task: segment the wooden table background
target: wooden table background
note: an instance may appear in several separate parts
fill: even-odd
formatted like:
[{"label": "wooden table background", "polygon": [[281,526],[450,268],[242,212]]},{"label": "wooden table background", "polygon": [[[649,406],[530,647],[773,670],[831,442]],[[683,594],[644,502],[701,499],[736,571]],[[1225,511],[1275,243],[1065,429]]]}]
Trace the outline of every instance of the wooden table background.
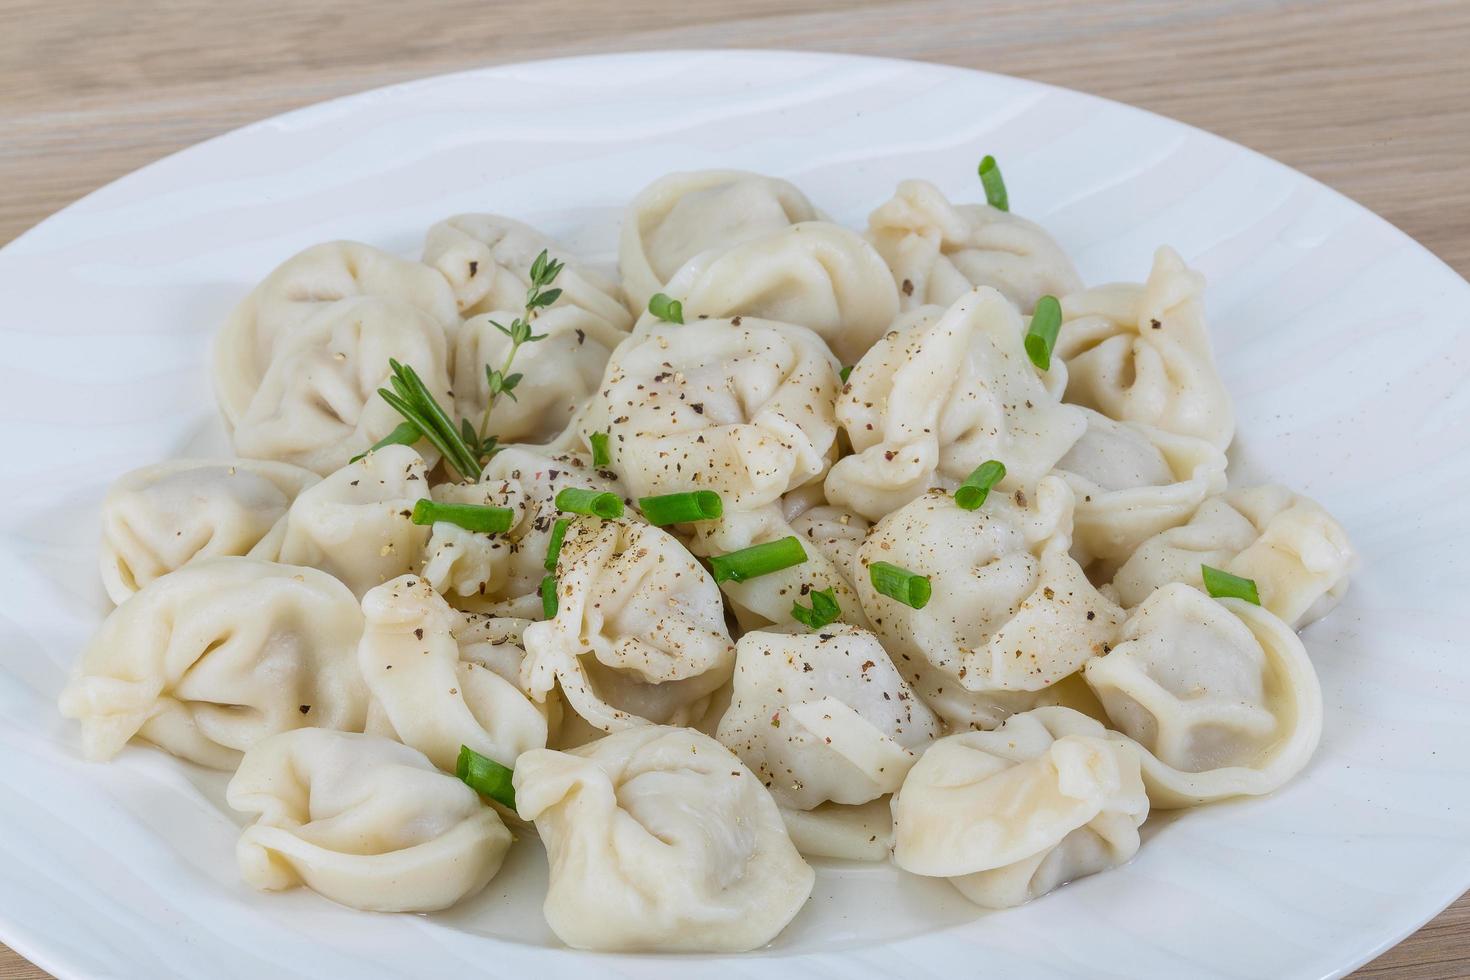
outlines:
[{"label": "wooden table background", "polygon": [[[1258,149],[1339,189],[1407,231],[1466,276],[1470,271],[1470,0],[1012,0],[1002,3],[955,0],[566,0],[385,3],[372,0],[0,0],[0,244],[94,188],[175,150],[254,120],[321,100],[398,81],[500,62],[599,51],[703,47],[782,47],[878,54],[956,64],[1042,80],[1146,107]],[[1464,899],[1358,974],[1363,977],[1456,978],[1470,976],[1470,897]],[[33,980],[47,976],[0,945],[0,980]]]}]

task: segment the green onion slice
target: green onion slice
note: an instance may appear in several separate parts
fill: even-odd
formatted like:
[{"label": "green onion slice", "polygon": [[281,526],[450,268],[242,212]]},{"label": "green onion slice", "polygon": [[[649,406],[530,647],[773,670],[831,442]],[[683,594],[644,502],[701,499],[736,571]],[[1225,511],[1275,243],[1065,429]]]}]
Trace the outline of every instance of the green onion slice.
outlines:
[{"label": "green onion slice", "polygon": [[757,545],[724,555],[709,558],[710,567],[716,582],[732,581],[741,582],[778,571],[804,563],[808,559],[798,538],[792,535],[779,540]]},{"label": "green onion slice", "polygon": [[1205,589],[1212,598],[1234,598],[1241,599],[1258,606],[1261,604],[1256,584],[1254,580],[1237,576],[1216,568],[1201,564],[1201,570]]},{"label": "green onion slice", "polygon": [[993,156],[987,155],[981,161],[978,168],[978,174],[984,188],[988,205],[1002,211],[1009,211],[1008,196],[1004,180],[999,167]]},{"label": "green onion slice", "polygon": [[567,531],[571,523],[570,519],[562,518],[556,520],[553,524],[549,540],[547,552],[544,561],[544,567],[547,572],[555,573],[560,551]]},{"label": "green onion slice", "polygon": [[976,468],[954,492],[955,503],[962,509],[972,512],[983,505],[991,489],[1005,477],[1006,471],[1004,464],[997,460],[988,460]]},{"label": "green onion slice", "polygon": [[554,619],[558,611],[557,580],[553,575],[544,576],[539,589],[542,604],[543,615],[546,620]]},{"label": "green onion slice", "polygon": [[514,811],[516,806],[512,779],[514,771],[462,744],[456,766],[456,776],[477,792]]},{"label": "green onion slice", "polygon": [[932,590],[930,581],[927,577],[916,574],[890,563],[878,561],[872,563],[869,567],[870,580],[874,588],[880,593],[916,609],[922,609],[931,598]]},{"label": "green onion slice", "polygon": [[412,523],[419,525],[428,525],[440,522],[449,523],[473,531],[495,534],[508,532],[514,523],[514,511],[508,508],[471,504],[444,503],[425,498],[415,503],[411,516]]},{"label": "green onion slice", "polygon": [[648,309],[658,320],[680,324],[684,323],[682,307],[682,303],[662,293],[656,293],[649,298]]},{"label": "green onion slice", "polygon": [[842,611],[832,588],[821,590],[815,590],[810,593],[810,606],[804,606],[798,601],[793,603],[791,614],[794,619],[813,630],[821,629],[839,618]]},{"label": "green onion slice", "polygon": [[556,495],[555,504],[558,509],[564,512],[583,514],[599,517],[605,519],[614,519],[622,516],[624,509],[623,502],[615,493],[581,488],[565,488]]},{"label": "green onion slice", "polygon": [[639,500],[639,507],[650,524],[661,527],[673,524],[719,519],[723,514],[722,500],[717,492],[705,490],[644,497]]},{"label": "green onion slice", "polygon": [[605,467],[610,465],[609,435],[605,432],[594,432],[589,437],[592,450],[593,465],[597,467]]},{"label": "green onion slice", "polygon": [[1044,371],[1050,369],[1051,357],[1062,321],[1062,312],[1059,302],[1054,296],[1046,295],[1038,299],[1024,341],[1026,351],[1031,361],[1040,369]]}]

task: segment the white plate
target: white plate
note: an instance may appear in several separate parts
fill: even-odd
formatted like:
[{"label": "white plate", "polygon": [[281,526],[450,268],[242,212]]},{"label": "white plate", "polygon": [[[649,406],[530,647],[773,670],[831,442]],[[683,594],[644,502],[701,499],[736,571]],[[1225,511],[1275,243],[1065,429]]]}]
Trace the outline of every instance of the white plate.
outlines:
[{"label": "white plate", "polygon": [[[997,975],[1314,977],[1347,971],[1408,933],[1470,886],[1470,659],[1466,655],[1470,538],[1470,286],[1393,227],[1312,180],[1236,145],[1132,108],[1020,80],[909,62],[771,52],[698,52],[597,57],[502,67],[393,87],[291,113],[192,148],[119,181],[55,216],[0,252],[0,487],[0,938],[58,975],[377,978],[487,972],[548,977],[602,971],[654,976],[796,973],[888,977],[921,971]],[[1345,604],[1305,635],[1323,682],[1328,717],[1320,751],[1306,773],[1274,796],[1151,820],[1136,860],[1018,910],[980,915],[947,886],[880,867],[824,867],[811,903],[769,952],[729,960],[585,956],[558,949],[538,915],[545,875],[538,847],[525,843],[480,899],[434,918],[351,913],[303,891],[264,896],[238,882],[233,854],[238,819],[221,804],[222,778],[137,747],[109,766],[78,762],[75,730],[53,708],[67,669],[107,608],[95,567],[99,500],[112,477],[141,463],[217,447],[221,437],[203,364],[209,339],[233,303],[277,262],[312,242],[351,237],[413,255],[431,222],[460,210],[499,211],[525,220],[604,261],[611,261],[620,206],[649,179],[675,168],[742,167],[792,178],[837,220],[858,225],[901,177],[924,176],[960,200],[978,196],[974,164],[987,151],[1002,160],[1016,208],[1054,231],[1089,282],[1142,278],[1155,245],[1170,242],[1211,278],[1208,304],[1219,361],[1240,413],[1232,480],[1280,479],[1318,498],[1347,525],[1365,560]]]}]

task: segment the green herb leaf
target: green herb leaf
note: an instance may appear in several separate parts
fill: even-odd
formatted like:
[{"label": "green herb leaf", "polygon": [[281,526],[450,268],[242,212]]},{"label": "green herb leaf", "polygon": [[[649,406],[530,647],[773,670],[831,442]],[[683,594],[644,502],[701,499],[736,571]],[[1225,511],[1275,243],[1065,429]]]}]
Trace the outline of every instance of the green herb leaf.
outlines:
[{"label": "green herb leaf", "polygon": [[993,156],[987,155],[981,161],[978,168],[978,174],[984,188],[988,205],[1002,211],[1009,211],[1008,195],[1002,174]]},{"label": "green herb leaf", "polygon": [[624,507],[623,502],[615,493],[579,488],[568,488],[562,490],[556,495],[555,504],[560,511],[595,516],[605,519],[616,519],[623,515]]},{"label": "green herb leaf", "polygon": [[801,564],[808,559],[797,536],[789,536],[778,540],[757,545],[724,555],[712,557],[708,560],[716,583],[727,581],[741,582]]},{"label": "green herb leaf", "polygon": [[1024,345],[1029,358],[1039,369],[1045,371],[1050,369],[1051,357],[1062,320],[1062,312],[1059,302],[1054,296],[1046,295],[1038,299],[1024,341]]},{"label": "green herb leaf", "polygon": [[879,561],[872,563],[869,567],[870,581],[876,591],[915,609],[922,609],[928,603],[932,593],[930,580],[926,577],[913,573],[893,564]]},{"label": "green herb leaf", "polygon": [[589,438],[591,443],[593,464],[596,468],[609,466],[611,461],[609,443],[609,435],[605,432],[593,432]]},{"label": "green herb leaf", "polygon": [[477,792],[514,811],[516,806],[513,785],[513,770],[462,745],[456,766],[456,776]]},{"label": "green herb leaf", "polygon": [[369,453],[390,445],[412,445],[423,437],[417,425],[409,421],[403,421],[394,430],[374,444],[366,451],[351,458],[348,463],[356,462],[362,459]]},{"label": "green herb leaf", "polygon": [[514,510],[484,505],[444,503],[423,497],[416,502],[411,515],[411,521],[418,525],[429,525],[439,522],[449,523],[473,531],[495,534],[504,533],[510,530],[514,521]]},{"label": "green herb leaf", "polygon": [[1201,564],[1203,583],[1208,594],[1216,598],[1237,598],[1258,606],[1262,605],[1255,580],[1237,576],[1216,568]]},{"label": "green herb leaf", "polygon": [[954,494],[955,503],[962,509],[972,511],[983,505],[991,489],[1005,477],[1006,471],[1004,464],[997,460],[988,460],[976,468],[956,490]]},{"label": "green herb leaf", "polygon": [[847,383],[853,370],[853,366],[849,365],[850,366],[844,366],[840,369],[839,374],[840,379],[844,385]]},{"label": "green herb leaf", "polygon": [[723,512],[721,496],[716,492],[705,490],[644,497],[639,500],[639,507],[650,524],[661,527],[675,524],[719,519]]},{"label": "green herb leaf", "polygon": [[662,293],[656,293],[648,300],[648,311],[661,321],[679,324],[684,324],[682,305],[680,301],[674,300]]},{"label": "green herb leaf", "polygon": [[798,601],[793,603],[791,614],[794,619],[814,630],[821,629],[840,618],[841,610],[832,588],[822,590],[815,590],[810,593],[810,606],[804,606]]}]

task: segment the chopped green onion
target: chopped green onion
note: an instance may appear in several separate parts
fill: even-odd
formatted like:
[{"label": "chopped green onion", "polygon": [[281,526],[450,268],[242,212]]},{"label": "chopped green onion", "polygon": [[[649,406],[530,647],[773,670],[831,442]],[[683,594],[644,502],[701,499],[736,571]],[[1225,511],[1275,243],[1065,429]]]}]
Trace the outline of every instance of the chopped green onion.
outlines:
[{"label": "chopped green onion", "polygon": [[908,571],[890,563],[880,561],[872,563],[869,567],[870,580],[874,588],[880,593],[916,609],[921,609],[928,603],[932,593],[931,585],[928,578]]},{"label": "chopped green onion", "polygon": [[1201,564],[1201,569],[1204,586],[1209,596],[1217,598],[1237,598],[1259,606],[1261,604],[1256,584],[1252,579],[1240,577],[1210,566]]},{"label": "chopped green onion", "polygon": [[412,445],[421,439],[422,435],[417,425],[408,421],[403,421],[394,430],[374,444],[367,450],[351,458],[348,463],[354,463],[364,458],[367,454],[391,445]]},{"label": "chopped green onion", "polygon": [[1062,321],[1062,311],[1058,301],[1054,296],[1046,295],[1037,300],[1027,333],[1024,340],[1025,349],[1031,361],[1040,369],[1045,371],[1050,369],[1051,357]]},{"label": "chopped green onion", "polygon": [[648,301],[648,311],[661,321],[684,324],[682,303],[662,293],[655,293]]},{"label": "chopped green onion", "polygon": [[792,618],[812,629],[816,630],[828,625],[839,618],[841,611],[833,589],[823,589],[810,592],[810,607],[804,606],[798,601],[794,602],[791,612]]},{"label": "chopped green onion", "polygon": [[419,525],[429,525],[439,522],[449,523],[473,531],[495,534],[504,533],[510,530],[514,521],[514,511],[508,508],[496,507],[484,505],[444,503],[424,498],[415,503],[411,516],[412,523]]},{"label": "chopped green onion", "polygon": [[557,581],[554,576],[550,575],[543,578],[539,588],[544,619],[549,620],[554,619],[558,612]]},{"label": "chopped green onion", "polygon": [[615,493],[579,488],[565,488],[556,495],[555,504],[558,509],[564,512],[592,515],[605,519],[613,519],[621,517],[624,509],[622,500]]},{"label": "chopped green onion", "polygon": [[589,437],[592,450],[593,465],[597,467],[605,467],[610,465],[609,435],[605,432],[594,432]]},{"label": "chopped green onion", "polygon": [[976,468],[954,492],[955,503],[962,509],[972,511],[982,506],[987,498],[990,490],[1006,476],[1006,469],[1004,464],[996,460],[988,460]]},{"label": "chopped green onion", "polygon": [[570,519],[563,518],[555,521],[550,535],[547,552],[544,561],[544,567],[546,571],[554,573],[556,569],[560,550],[567,531],[571,523]]},{"label": "chopped green onion", "polygon": [[472,789],[514,811],[515,799],[511,769],[462,745],[456,764],[456,775]]},{"label": "chopped green onion", "polygon": [[758,545],[708,559],[715,582],[733,581],[741,582],[801,564],[808,559],[798,538],[793,535],[779,540]]},{"label": "chopped green onion", "polygon": [[1009,210],[1007,190],[1000,170],[993,156],[987,155],[981,161],[978,168],[978,174],[984,188],[988,205],[1005,212]]},{"label": "chopped green onion", "polygon": [[704,490],[645,497],[639,499],[639,507],[650,524],[661,527],[673,524],[718,519],[723,513],[722,500],[717,492]]},{"label": "chopped green onion", "polygon": [[853,366],[849,365],[841,368],[839,372],[840,380],[846,385],[853,370]]}]

